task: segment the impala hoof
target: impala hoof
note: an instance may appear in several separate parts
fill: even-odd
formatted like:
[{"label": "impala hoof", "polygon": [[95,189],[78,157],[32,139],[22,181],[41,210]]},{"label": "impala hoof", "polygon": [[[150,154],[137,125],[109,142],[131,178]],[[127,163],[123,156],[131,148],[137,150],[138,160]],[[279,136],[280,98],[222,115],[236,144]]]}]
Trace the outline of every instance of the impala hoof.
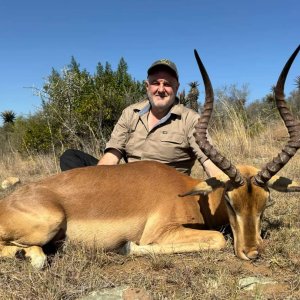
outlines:
[{"label": "impala hoof", "polygon": [[35,269],[39,270],[43,269],[46,264],[47,259],[46,255],[38,255],[40,256],[35,256],[31,257],[31,264]]},{"label": "impala hoof", "polygon": [[132,242],[129,241],[127,242],[121,247],[117,250],[117,253],[123,255],[129,255],[131,251],[131,246]]},{"label": "impala hoof", "polygon": [[257,250],[252,250],[254,251],[251,251],[246,254],[249,259],[256,259],[258,257],[259,253]]}]

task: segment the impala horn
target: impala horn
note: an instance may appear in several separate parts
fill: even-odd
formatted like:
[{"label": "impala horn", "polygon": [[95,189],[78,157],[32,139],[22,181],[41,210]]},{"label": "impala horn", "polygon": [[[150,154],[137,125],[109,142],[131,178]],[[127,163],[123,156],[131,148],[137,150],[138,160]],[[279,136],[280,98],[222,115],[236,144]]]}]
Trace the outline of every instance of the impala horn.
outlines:
[{"label": "impala horn", "polygon": [[202,113],[195,128],[196,130],[194,134],[196,141],[200,148],[209,159],[230,178],[231,182],[236,186],[241,186],[245,183],[240,173],[234,165],[226,158],[219,153],[210,143],[207,138],[207,131],[208,125],[212,112],[213,108],[214,96],[213,90],[210,79],[202,62],[196,50],[194,50],[195,57],[197,61],[202,77],[205,89],[205,99],[204,108]]},{"label": "impala horn", "polygon": [[285,100],[284,91],[284,87],[288,72],[300,49],[300,45],[299,45],[287,62],[284,67],[278,79],[275,89],[275,98],[276,104],[282,119],[284,123],[287,128],[289,135],[289,140],[281,152],[274,158],[263,167],[253,179],[254,183],[261,186],[265,185],[267,181],[269,181],[280,169],[284,167],[287,163],[296,153],[296,152],[300,147],[300,123],[293,116],[288,108]]}]

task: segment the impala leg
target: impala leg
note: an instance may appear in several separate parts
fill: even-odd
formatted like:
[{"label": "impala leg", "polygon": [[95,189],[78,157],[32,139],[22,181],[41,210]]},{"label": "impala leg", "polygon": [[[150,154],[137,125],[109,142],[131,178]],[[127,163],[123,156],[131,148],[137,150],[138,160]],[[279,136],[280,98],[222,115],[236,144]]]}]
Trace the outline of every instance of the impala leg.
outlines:
[{"label": "impala leg", "polygon": [[25,253],[25,257],[29,257],[31,260],[31,264],[34,268],[38,269],[42,269],[45,265],[47,260],[47,258],[41,247],[37,246],[30,246],[32,247],[24,248]]},{"label": "impala leg", "polygon": [[17,252],[23,249],[22,247],[16,246],[1,246],[0,257],[5,257],[14,258],[16,256]]},{"label": "impala leg", "polygon": [[27,208],[11,211],[7,218],[5,220],[1,220],[0,229],[0,256],[7,257],[15,257],[18,251],[21,251],[26,257],[30,258],[32,266],[39,270],[45,265],[47,258],[41,247],[45,245],[60,235],[61,232],[65,232],[66,222],[64,212],[58,207],[53,205],[47,207],[41,206],[37,207],[33,210]]},{"label": "impala leg", "polygon": [[19,251],[23,251],[26,258],[30,258],[32,266],[37,269],[42,269],[44,266],[46,262],[47,258],[43,251],[41,247],[37,246],[32,246],[26,247],[10,245],[6,245],[1,247],[0,256],[3,257],[15,258],[15,257]]},{"label": "impala leg", "polygon": [[161,237],[155,242],[151,244],[143,245],[138,245],[131,242],[126,244],[123,253],[129,254],[142,255],[151,253],[162,254],[176,253],[195,252],[203,250],[219,250],[225,247],[226,242],[222,234],[216,231],[198,230],[180,227],[165,234]]}]

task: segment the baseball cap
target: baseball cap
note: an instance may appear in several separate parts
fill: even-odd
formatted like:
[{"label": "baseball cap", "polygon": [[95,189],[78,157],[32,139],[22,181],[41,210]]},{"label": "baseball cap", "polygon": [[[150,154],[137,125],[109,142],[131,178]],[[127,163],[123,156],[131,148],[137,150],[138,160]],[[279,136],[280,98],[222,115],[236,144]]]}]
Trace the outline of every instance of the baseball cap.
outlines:
[{"label": "baseball cap", "polygon": [[178,71],[176,65],[171,61],[167,59],[161,59],[152,63],[152,64],[149,68],[147,73],[149,77],[149,75],[154,69],[160,67],[158,66],[163,66],[169,68],[176,77],[178,81],[179,76],[178,75]]}]

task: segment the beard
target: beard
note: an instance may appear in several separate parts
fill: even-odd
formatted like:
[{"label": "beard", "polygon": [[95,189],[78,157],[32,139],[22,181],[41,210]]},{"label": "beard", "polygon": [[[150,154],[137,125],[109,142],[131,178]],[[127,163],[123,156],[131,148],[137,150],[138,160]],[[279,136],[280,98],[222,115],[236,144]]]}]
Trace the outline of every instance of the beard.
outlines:
[{"label": "beard", "polygon": [[[147,92],[147,95],[151,105],[151,108],[158,111],[163,112],[168,112],[173,105],[175,101],[176,97],[176,95],[171,95],[173,96],[167,95],[163,96],[159,95],[158,94],[154,95],[149,92]],[[158,99],[159,98],[161,99]]]}]

